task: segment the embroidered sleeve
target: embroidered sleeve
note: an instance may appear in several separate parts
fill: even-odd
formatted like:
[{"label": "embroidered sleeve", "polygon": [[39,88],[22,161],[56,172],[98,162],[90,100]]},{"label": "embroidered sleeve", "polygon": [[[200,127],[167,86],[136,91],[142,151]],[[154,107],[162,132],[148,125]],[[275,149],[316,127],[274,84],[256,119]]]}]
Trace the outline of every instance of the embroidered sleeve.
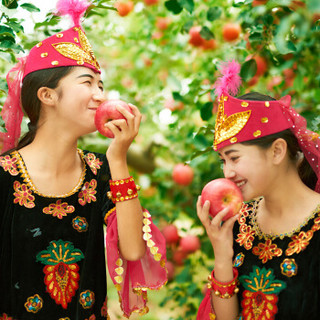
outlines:
[{"label": "embroidered sleeve", "polygon": [[128,261],[122,258],[119,252],[118,245],[118,236],[116,210],[112,209],[108,214],[106,243],[108,267],[110,276],[118,292],[120,305],[125,317],[129,318],[132,312],[138,312],[142,315],[148,312],[147,301],[147,289],[158,290],[167,283],[167,270],[165,265],[166,261],[166,245],[164,237],[156,226],[152,222],[150,213],[144,209],[143,232],[143,238],[146,243],[146,252],[143,258],[137,261]]}]

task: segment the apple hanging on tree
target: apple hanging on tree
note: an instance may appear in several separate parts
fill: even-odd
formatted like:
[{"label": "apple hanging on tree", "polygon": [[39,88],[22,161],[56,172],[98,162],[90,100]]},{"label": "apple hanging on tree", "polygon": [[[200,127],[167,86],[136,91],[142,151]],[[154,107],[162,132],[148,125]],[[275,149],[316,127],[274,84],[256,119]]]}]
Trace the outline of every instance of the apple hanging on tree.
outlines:
[{"label": "apple hanging on tree", "polygon": [[175,165],[173,169],[172,175],[174,182],[180,185],[186,186],[190,185],[193,180],[194,174],[193,170],[189,165],[185,165],[181,163]]},{"label": "apple hanging on tree", "polygon": [[111,130],[105,127],[105,123],[106,123],[111,120],[122,119],[126,119],[123,115],[123,114],[118,111],[116,107],[120,106],[132,113],[131,109],[127,103],[121,100],[117,100],[115,99],[113,100],[109,100],[102,103],[97,109],[95,116],[95,125],[98,131],[103,135],[109,138],[114,138],[114,135],[111,131]]},{"label": "apple hanging on tree", "polygon": [[240,190],[236,184],[232,181],[228,179],[224,178],[220,178],[211,181],[205,185],[202,191],[201,196],[201,201],[203,206],[206,200],[210,200],[210,205],[209,214],[213,217],[225,208],[229,208],[229,212],[227,214],[222,220],[225,221],[238,213],[242,205],[243,199],[242,194]]}]

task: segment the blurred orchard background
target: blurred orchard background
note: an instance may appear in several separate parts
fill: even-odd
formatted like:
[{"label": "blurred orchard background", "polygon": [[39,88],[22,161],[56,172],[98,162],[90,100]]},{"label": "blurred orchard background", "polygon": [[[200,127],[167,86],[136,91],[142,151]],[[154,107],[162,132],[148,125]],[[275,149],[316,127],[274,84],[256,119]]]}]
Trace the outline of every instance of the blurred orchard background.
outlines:
[{"label": "blurred orchard background", "polygon": [[[149,295],[150,312],[140,318],[156,320],[182,320],[195,319],[197,310],[206,288],[206,279],[214,264],[214,257],[211,245],[196,215],[196,201],[204,185],[211,180],[222,176],[219,160],[212,148],[217,103],[213,85],[219,73],[217,68],[222,61],[234,59],[240,62],[243,82],[240,94],[251,91],[257,91],[278,98],[287,94],[291,94],[294,107],[308,119],[309,128],[319,132],[320,111],[320,1],[270,0],[94,0],[88,11],[83,26],[103,69],[102,77],[104,81],[107,99],[119,98],[138,106],[143,115],[140,132],[128,154],[128,161],[133,175],[141,186],[140,197],[142,204],[152,213],[154,221],[163,232],[167,240],[169,282],[164,288]],[[24,55],[40,40],[70,26],[67,21],[52,14],[57,0],[43,1],[1,0],[0,25],[0,104],[3,105],[7,91],[5,79],[6,72],[15,64],[17,58]],[[79,147],[105,153],[110,140],[96,132],[81,139]],[[109,278],[108,285],[109,306],[112,319],[123,319],[117,295]],[[0,130],[4,130],[1,118]],[[25,119],[22,130],[26,130]]]}]

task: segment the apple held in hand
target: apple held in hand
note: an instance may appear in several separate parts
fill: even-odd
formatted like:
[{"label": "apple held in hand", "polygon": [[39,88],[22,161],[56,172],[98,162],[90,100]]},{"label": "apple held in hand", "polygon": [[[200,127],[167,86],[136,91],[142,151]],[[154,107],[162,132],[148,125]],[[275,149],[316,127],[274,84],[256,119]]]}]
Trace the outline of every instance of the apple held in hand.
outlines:
[{"label": "apple held in hand", "polygon": [[206,200],[210,200],[210,205],[209,214],[213,217],[222,210],[227,207],[229,208],[229,212],[227,214],[223,219],[224,221],[230,218],[238,213],[242,205],[243,199],[242,195],[240,190],[235,183],[228,179],[224,178],[220,178],[211,181],[205,185],[202,191],[201,196],[201,201],[203,206]]},{"label": "apple held in hand", "polygon": [[121,100],[109,100],[104,102],[97,108],[95,116],[95,125],[98,131],[103,135],[109,138],[114,138],[114,134],[111,131],[111,130],[105,127],[105,123],[111,120],[122,119],[126,119],[123,115],[123,114],[118,111],[116,107],[120,106],[132,113],[131,109],[127,103]]}]

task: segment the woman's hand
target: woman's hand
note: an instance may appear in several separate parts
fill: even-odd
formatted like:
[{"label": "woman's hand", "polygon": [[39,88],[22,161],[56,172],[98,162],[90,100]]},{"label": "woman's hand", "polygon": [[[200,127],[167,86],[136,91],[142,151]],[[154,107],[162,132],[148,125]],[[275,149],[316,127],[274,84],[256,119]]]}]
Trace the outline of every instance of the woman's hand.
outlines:
[{"label": "woman's hand", "polygon": [[199,196],[197,203],[197,213],[200,220],[205,228],[214,250],[215,258],[216,262],[222,263],[224,262],[228,263],[232,260],[233,256],[233,226],[239,215],[234,216],[225,221],[222,220],[224,216],[229,212],[227,208],[221,211],[213,218],[209,214],[210,202],[207,200],[202,207],[201,202],[201,196]]},{"label": "woman's hand", "polygon": [[127,119],[119,119],[110,121],[105,124],[106,127],[111,130],[114,135],[113,141],[111,143],[107,151],[107,157],[109,161],[115,161],[119,160],[122,161],[126,161],[126,155],[129,148],[132,142],[138,133],[141,120],[142,116],[140,112],[136,106],[129,104],[132,111],[132,114],[124,108],[120,106],[116,106],[117,110]]}]

